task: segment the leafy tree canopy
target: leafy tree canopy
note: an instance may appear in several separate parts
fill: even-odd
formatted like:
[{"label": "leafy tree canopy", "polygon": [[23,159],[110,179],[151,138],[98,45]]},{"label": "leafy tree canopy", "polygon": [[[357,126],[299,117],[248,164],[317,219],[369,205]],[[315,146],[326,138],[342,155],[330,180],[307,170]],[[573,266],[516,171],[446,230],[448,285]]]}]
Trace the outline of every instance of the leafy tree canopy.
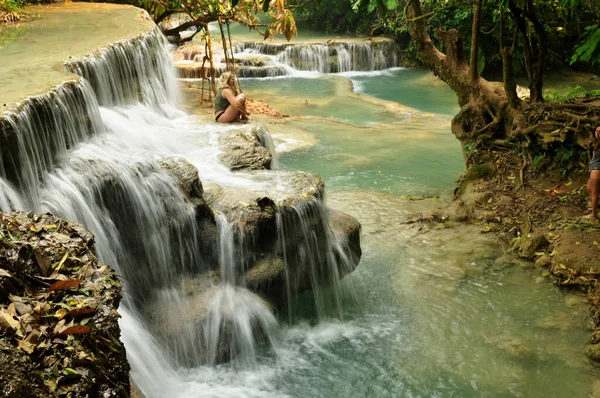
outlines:
[{"label": "leafy tree canopy", "polygon": [[[156,23],[160,23],[167,18],[177,14],[184,14],[188,18],[175,26],[164,30],[167,36],[178,35],[184,31],[196,28],[196,32],[205,31],[209,22],[227,22],[233,21],[258,31],[266,38],[281,34],[289,41],[297,32],[295,20],[292,11],[286,7],[285,0],[133,0],[134,4],[147,10],[153,17]],[[191,39],[194,35],[180,39],[181,42]],[[263,14],[262,20],[258,15]]]}]

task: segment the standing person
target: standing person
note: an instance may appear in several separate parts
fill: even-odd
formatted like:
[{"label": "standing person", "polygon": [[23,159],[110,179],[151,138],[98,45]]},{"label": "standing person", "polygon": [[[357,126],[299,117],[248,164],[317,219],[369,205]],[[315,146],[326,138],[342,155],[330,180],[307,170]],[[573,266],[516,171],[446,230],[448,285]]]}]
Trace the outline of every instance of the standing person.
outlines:
[{"label": "standing person", "polygon": [[230,72],[225,72],[220,77],[214,102],[215,112],[215,120],[221,123],[225,123],[248,120],[249,113],[246,108],[246,99],[244,94],[237,95],[237,91],[235,85],[235,76]]},{"label": "standing person", "polygon": [[594,134],[596,141],[592,158],[589,165],[590,176],[587,185],[587,189],[590,195],[591,201],[591,213],[583,217],[586,219],[597,221],[598,211],[598,206],[600,191],[600,125],[595,130]]}]

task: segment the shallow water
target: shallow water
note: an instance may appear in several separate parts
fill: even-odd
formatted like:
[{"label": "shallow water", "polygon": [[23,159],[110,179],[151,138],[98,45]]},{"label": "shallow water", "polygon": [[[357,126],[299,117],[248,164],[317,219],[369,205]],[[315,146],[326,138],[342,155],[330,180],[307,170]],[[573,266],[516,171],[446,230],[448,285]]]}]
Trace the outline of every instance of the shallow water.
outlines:
[{"label": "shallow water", "polygon": [[30,6],[25,10],[32,15],[32,21],[16,25],[0,26],[0,111],[7,110],[11,105],[27,96],[37,95],[45,93],[52,87],[76,76],[65,72],[61,64],[70,58],[82,57],[119,40],[150,31],[153,27],[151,21],[142,18],[148,14],[138,8],[103,3],[68,3],[51,6]]},{"label": "shallow water", "polygon": [[[426,70],[399,70],[350,75],[352,81],[339,76],[242,80],[241,85],[251,97],[263,100],[282,112],[291,115],[301,115],[300,119],[291,118],[280,125],[268,126],[276,139],[280,131],[289,134],[288,126],[307,132],[315,136],[318,142],[316,146],[283,154],[280,158],[282,168],[306,170],[322,175],[326,180],[329,191],[353,188],[367,188],[407,195],[438,195],[441,190],[453,188],[454,182],[464,169],[459,143],[450,132],[450,121],[448,116],[457,106],[449,100],[455,95],[438,85],[430,85],[432,77]],[[414,78],[407,86],[403,87],[404,77],[389,86],[389,91],[380,97],[397,98],[409,97],[422,98],[420,103],[412,102],[421,109],[404,106],[396,102],[351,92],[353,80],[358,78],[363,87],[378,87],[379,79],[393,79],[406,73]],[[436,103],[434,92],[438,86],[441,103]],[[448,104],[441,115],[433,113],[444,105]],[[402,87],[403,97],[398,95],[398,87]]]},{"label": "shallow water", "polygon": [[[550,280],[516,265],[491,236],[483,235],[477,227],[441,228],[425,233],[416,225],[403,224],[414,212],[429,211],[448,202],[456,178],[464,170],[458,142],[450,132],[449,119],[458,109],[453,94],[424,70],[397,70],[382,73],[350,74],[354,89],[364,95],[351,94],[339,76],[314,79],[290,78],[241,82],[248,95],[264,100],[284,112],[303,117],[270,126],[277,141],[278,132],[293,126],[291,135],[302,129],[316,136],[317,145],[280,155],[280,167],[307,170],[324,175],[328,189],[328,206],[350,213],[361,221],[363,257],[357,270],[343,280],[358,300],[348,299],[344,320],[314,323],[307,306],[306,321],[286,328],[279,359],[265,358],[264,367],[252,374],[260,379],[268,393],[299,397],[359,397],[436,396],[483,397],[588,396],[599,373],[583,354],[589,333],[586,329],[587,305],[566,306],[566,293],[555,288]],[[410,117],[390,122],[375,113],[387,104],[364,98],[366,93],[407,106],[396,110],[409,113]],[[302,104],[302,98],[324,106],[316,112]],[[347,112],[346,103],[360,103],[359,112]],[[418,195],[440,195],[441,199],[413,200]],[[360,120],[353,123],[347,115]]]}]

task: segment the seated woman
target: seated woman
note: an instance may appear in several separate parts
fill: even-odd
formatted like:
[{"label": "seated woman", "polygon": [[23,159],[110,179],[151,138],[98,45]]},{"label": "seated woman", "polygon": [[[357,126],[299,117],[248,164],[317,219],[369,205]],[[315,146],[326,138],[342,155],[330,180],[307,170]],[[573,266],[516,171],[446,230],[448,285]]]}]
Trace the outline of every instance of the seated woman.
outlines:
[{"label": "seated woman", "polygon": [[244,94],[236,95],[235,80],[234,75],[230,72],[225,72],[220,77],[217,89],[217,93],[214,101],[215,111],[215,120],[221,123],[225,123],[248,120],[249,113],[246,108],[246,99]]}]

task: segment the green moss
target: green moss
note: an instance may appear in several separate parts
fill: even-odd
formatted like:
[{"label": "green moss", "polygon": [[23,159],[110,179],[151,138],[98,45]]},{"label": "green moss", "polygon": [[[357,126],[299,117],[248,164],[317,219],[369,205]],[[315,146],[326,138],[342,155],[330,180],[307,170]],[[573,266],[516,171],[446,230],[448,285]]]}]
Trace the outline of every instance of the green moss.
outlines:
[{"label": "green moss", "polygon": [[470,167],[465,174],[465,181],[469,181],[481,178],[486,179],[490,178],[494,173],[495,170],[492,164],[480,164],[478,165],[474,165]]}]

